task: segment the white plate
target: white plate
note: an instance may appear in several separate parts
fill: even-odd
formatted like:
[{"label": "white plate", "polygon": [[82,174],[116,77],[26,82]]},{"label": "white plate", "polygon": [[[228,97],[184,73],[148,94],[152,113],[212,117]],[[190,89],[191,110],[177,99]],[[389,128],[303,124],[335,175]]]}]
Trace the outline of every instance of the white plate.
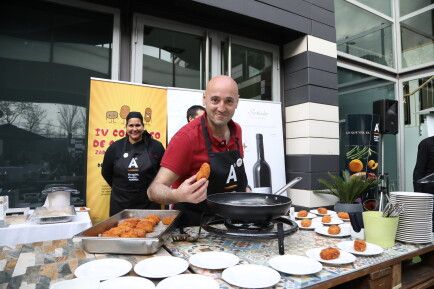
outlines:
[{"label": "white plate", "polygon": [[403,196],[413,198],[425,198],[432,199],[433,197],[433,195],[427,193],[409,192],[390,192],[390,195],[399,196]]},{"label": "white plate", "polygon": [[94,279],[90,278],[73,278],[75,279],[66,280],[55,283],[50,286],[50,289],[78,289],[76,288],[85,289],[92,289],[99,288],[100,283],[99,280]]},{"label": "white plate", "polygon": [[354,248],[354,241],[343,241],[336,244],[338,248],[342,250],[353,254],[358,255],[368,256],[381,254],[384,250],[383,248],[377,245],[370,243],[366,242],[366,250],[362,252],[356,251]]},{"label": "white plate", "polygon": [[156,289],[190,289],[194,288],[207,289],[219,289],[219,283],[211,277],[197,274],[182,274],[167,278],[163,280],[157,285]]},{"label": "white plate", "polygon": [[298,224],[299,229],[308,230],[313,230],[318,227],[323,225],[320,224],[322,223],[312,221],[311,226],[307,227],[305,227],[301,226],[301,222],[300,220],[296,220],[297,226]]},{"label": "white plate", "polygon": [[127,276],[125,277],[121,277],[113,279],[110,279],[101,283],[100,287],[97,289],[117,289],[121,288],[136,289],[155,289],[155,286],[153,282],[147,279],[141,277]]},{"label": "white plate", "polygon": [[333,215],[338,214],[334,211],[332,210],[327,210],[327,213],[326,214],[322,214],[317,211],[317,209],[313,209],[309,211],[312,213],[320,216],[329,215]]},{"label": "white plate", "polygon": [[350,229],[349,231],[346,227],[339,227],[341,228],[341,232],[339,234],[335,235],[329,234],[328,231],[329,227],[325,227],[323,226],[324,227],[319,227],[315,229],[315,233],[316,232],[319,234],[331,237],[346,237],[351,235]]},{"label": "white plate", "polygon": [[317,261],[304,256],[292,255],[283,255],[281,256],[276,256],[270,259],[268,262],[271,267],[281,272],[294,275],[303,275],[314,274],[321,271],[322,267],[321,263]]},{"label": "white plate", "polygon": [[322,222],[322,217],[321,219],[321,223],[324,225],[337,225],[345,223],[339,218],[337,217],[332,217],[331,220],[332,221],[328,223]]},{"label": "white plate", "polygon": [[297,214],[298,212],[295,213],[295,218],[298,219],[312,219],[316,217],[318,215],[316,215],[312,213],[308,212],[308,215],[305,217],[298,217]]},{"label": "white plate", "polygon": [[187,261],[181,258],[169,256],[159,256],[146,259],[139,262],[134,266],[134,270],[138,275],[149,278],[164,278],[172,276],[183,273],[187,269],[189,265]]},{"label": "white plate", "polygon": [[227,282],[233,285],[244,288],[262,288],[269,287],[273,286],[279,282],[281,278],[280,274],[272,268],[266,266],[249,264],[244,264],[242,265],[238,265],[225,269],[222,274],[222,279]]},{"label": "white plate", "polygon": [[325,260],[320,257],[320,252],[325,248],[314,248],[306,251],[306,254],[308,257],[321,262],[323,263],[336,265],[347,264],[354,262],[356,259],[356,257],[350,253],[346,252],[342,250],[339,250],[340,254],[340,256],[336,259],[329,260]]},{"label": "white plate", "polygon": [[224,269],[235,265],[239,263],[239,258],[235,255],[230,253],[215,251],[209,252],[204,252],[193,255],[189,258],[189,263],[197,267],[214,270],[220,269]]},{"label": "white plate", "polygon": [[81,278],[92,278],[101,281],[118,277],[122,276],[128,273],[132,269],[132,264],[126,260],[114,258],[108,258],[104,259],[100,259],[91,261],[81,265],[74,271],[75,276]]}]

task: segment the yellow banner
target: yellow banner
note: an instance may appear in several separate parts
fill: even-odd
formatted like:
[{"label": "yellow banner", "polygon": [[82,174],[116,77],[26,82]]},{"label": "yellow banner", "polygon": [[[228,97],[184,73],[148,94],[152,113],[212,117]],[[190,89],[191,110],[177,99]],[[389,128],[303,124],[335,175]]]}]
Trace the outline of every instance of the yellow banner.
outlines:
[{"label": "yellow banner", "polygon": [[126,123],[125,118],[130,111],[140,111],[144,117],[145,128],[155,139],[159,141],[166,147],[167,117],[167,93],[166,89],[128,83],[113,82],[108,80],[91,79],[90,90],[89,117],[89,123],[87,153],[87,173],[86,196],[86,205],[91,209],[90,214],[93,222],[96,223],[107,219],[109,214],[109,205],[111,189],[101,175],[101,164],[103,160],[104,154],[110,144],[117,140],[126,136]]}]

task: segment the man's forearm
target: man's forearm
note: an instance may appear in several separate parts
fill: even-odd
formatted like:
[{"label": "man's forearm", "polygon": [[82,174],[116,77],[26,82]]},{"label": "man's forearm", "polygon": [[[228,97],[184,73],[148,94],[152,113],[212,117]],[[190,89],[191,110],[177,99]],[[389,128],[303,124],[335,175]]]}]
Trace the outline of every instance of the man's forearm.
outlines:
[{"label": "man's forearm", "polygon": [[157,183],[153,182],[147,191],[148,197],[150,200],[157,203],[166,205],[167,204],[173,204],[178,202],[176,195],[175,189],[173,189],[166,185],[161,183]]}]

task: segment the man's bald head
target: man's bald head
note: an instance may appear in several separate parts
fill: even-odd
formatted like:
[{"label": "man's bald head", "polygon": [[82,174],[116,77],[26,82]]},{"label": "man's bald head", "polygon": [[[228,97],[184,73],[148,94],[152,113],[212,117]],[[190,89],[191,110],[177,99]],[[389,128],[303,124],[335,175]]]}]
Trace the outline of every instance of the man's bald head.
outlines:
[{"label": "man's bald head", "polygon": [[236,96],[239,97],[238,88],[238,86],[236,82],[230,76],[224,75],[218,75],[209,80],[209,81],[206,88],[205,94],[207,94],[207,91],[214,89],[217,87],[225,87],[232,90],[234,92],[232,96]]},{"label": "man's bald head", "polygon": [[232,117],[238,104],[239,97],[237,84],[231,77],[223,75],[213,77],[209,82],[203,97],[203,104],[205,107],[209,124],[213,127],[225,127]]}]

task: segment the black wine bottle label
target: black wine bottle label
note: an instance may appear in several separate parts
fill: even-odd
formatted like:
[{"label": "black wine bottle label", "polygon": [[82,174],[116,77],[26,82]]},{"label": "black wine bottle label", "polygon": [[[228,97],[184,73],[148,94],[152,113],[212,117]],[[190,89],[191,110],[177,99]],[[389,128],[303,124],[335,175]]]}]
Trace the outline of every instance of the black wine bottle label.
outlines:
[{"label": "black wine bottle label", "polygon": [[267,193],[272,193],[271,176],[271,171],[270,167],[265,160],[264,155],[263,134],[256,134],[257,152],[258,159],[257,160],[253,167],[254,192]]}]

